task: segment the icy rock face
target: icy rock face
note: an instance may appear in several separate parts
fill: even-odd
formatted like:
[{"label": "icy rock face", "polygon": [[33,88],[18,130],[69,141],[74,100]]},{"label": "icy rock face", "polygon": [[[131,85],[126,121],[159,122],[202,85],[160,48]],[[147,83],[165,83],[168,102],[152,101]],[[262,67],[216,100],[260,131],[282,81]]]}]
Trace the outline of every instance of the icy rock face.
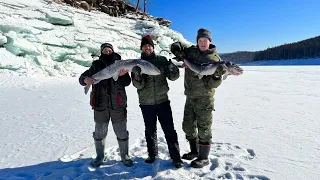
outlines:
[{"label": "icy rock face", "polygon": [[36,19],[32,19],[27,22],[30,24],[31,27],[44,31],[54,30],[52,29],[54,29],[54,25],[51,24],[44,21],[43,21]]},{"label": "icy rock face", "polygon": [[0,19],[0,30],[4,33],[8,33],[6,32],[13,31],[19,33],[35,34],[39,34],[40,32],[40,31],[30,26],[25,19],[21,18],[17,18],[9,17],[8,18]]},{"label": "icy rock face", "polygon": [[16,71],[24,68],[25,66],[25,58],[21,57],[16,57],[16,56],[5,49],[4,48],[0,48],[0,54],[1,58],[0,65],[0,69],[7,69]]},{"label": "icy rock face", "polygon": [[7,40],[6,36],[4,36],[1,32],[0,35],[0,46],[3,46],[6,42],[7,44]]},{"label": "icy rock face", "polygon": [[16,55],[17,55],[21,56],[26,54],[35,55],[40,55],[42,52],[42,46],[39,45],[38,48],[36,44],[29,41],[23,38],[21,34],[18,35],[17,33],[13,31],[9,31],[6,35],[8,39],[8,41],[4,46],[7,50]]},{"label": "icy rock face", "polygon": [[[107,42],[112,44],[115,52],[119,53],[123,59],[140,58],[141,54],[140,45],[142,36],[149,35],[153,38],[155,46],[155,52],[160,55],[166,56],[168,59],[174,56],[167,52],[170,48],[171,42],[180,41],[185,44],[191,45],[180,33],[172,30],[164,26],[160,26],[158,22],[152,21],[146,21],[123,18],[112,17],[99,11],[92,13],[61,4],[52,3],[48,4],[44,1],[32,0],[17,2],[14,0],[2,0],[6,3],[0,3],[0,56],[7,59],[0,58],[0,69],[12,70],[20,73],[37,74],[55,76],[74,75],[82,72],[88,68],[94,60],[98,59],[100,55],[100,45]],[[174,63],[178,63],[173,60]]]},{"label": "icy rock face", "polygon": [[55,25],[65,25],[63,26],[72,25],[73,23],[73,22],[72,18],[69,17],[61,14],[57,12],[47,12],[46,17],[48,22]]}]

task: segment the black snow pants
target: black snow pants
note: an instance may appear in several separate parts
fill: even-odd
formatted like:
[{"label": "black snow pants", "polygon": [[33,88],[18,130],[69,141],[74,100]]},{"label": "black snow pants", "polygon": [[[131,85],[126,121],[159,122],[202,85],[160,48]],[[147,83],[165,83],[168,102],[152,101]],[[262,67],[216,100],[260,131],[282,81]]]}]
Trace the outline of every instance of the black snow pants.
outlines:
[{"label": "black snow pants", "polygon": [[167,101],[160,104],[152,105],[140,105],[141,110],[143,115],[145,126],[145,135],[149,157],[154,157],[158,155],[157,132],[157,117],[164,132],[166,141],[167,141],[168,148],[171,159],[175,159],[180,158],[180,153],[177,135],[176,130],[175,132],[170,102],[171,101]]}]

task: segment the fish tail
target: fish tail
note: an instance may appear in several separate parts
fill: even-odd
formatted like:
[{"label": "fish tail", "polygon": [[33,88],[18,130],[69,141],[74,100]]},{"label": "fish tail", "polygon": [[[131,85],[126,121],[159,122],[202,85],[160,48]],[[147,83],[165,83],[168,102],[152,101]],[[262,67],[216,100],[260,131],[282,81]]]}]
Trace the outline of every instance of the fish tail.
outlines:
[{"label": "fish tail", "polygon": [[90,85],[86,85],[84,88],[84,93],[87,94],[90,88]]}]

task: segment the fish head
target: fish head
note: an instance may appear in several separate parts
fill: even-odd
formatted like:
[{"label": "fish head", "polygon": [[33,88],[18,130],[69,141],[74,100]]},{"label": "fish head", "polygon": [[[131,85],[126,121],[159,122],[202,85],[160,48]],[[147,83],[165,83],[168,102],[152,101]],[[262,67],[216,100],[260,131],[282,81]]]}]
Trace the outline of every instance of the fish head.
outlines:
[{"label": "fish head", "polygon": [[237,76],[243,74],[243,70],[239,65],[232,62],[227,62],[223,64],[224,68],[226,69],[226,73],[229,75],[235,75]]}]

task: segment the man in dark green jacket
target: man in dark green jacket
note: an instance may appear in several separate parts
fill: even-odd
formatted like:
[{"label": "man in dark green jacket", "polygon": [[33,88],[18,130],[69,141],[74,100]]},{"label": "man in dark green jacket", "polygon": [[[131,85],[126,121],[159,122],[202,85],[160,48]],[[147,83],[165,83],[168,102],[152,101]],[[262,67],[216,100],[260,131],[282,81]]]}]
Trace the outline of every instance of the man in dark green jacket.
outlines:
[{"label": "man in dark green jacket", "polygon": [[178,140],[176,131],[175,131],[170,103],[168,96],[169,87],[168,85],[167,78],[173,81],[179,78],[179,70],[177,66],[162,56],[157,56],[154,52],[154,44],[151,37],[149,35],[142,38],[141,45],[142,53],[140,58],[150,62],[156,66],[161,72],[161,74],[156,76],[141,74],[141,69],[136,65],[132,70],[132,74],[131,76],[133,85],[137,88],[140,106],[143,115],[145,126],[145,134],[148,151],[148,159],[145,160],[146,163],[153,163],[158,155],[157,132],[157,118],[158,118],[165,135],[171,159],[173,160],[173,165],[177,168],[183,167],[183,163],[180,156]]},{"label": "man in dark green jacket", "polygon": [[[127,130],[127,97],[125,87],[130,85],[131,79],[127,71],[120,69],[118,81],[115,81],[111,78],[101,81],[93,86],[90,95],[90,104],[94,111],[95,131],[93,134],[97,156],[92,162],[93,167],[99,167],[103,163],[104,159],[105,139],[107,135],[109,122],[111,118],[114,131],[117,137],[122,161],[127,166],[132,166],[133,162],[130,158],[128,152],[128,144],[129,134]],[[93,75],[116,61],[121,60],[121,56],[114,52],[112,44],[107,43],[101,44],[101,55],[98,60],[94,61],[89,69],[82,73],[79,79],[80,84],[84,86],[93,84],[94,80],[91,75]]]},{"label": "man in dark green jacket", "polygon": [[[198,158],[191,162],[191,167],[200,168],[210,163],[208,157],[210,150],[210,145],[212,142],[212,112],[214,109],[214,99],[215,89],[221,84],[222,80],[221,76],[225,73],[222,67],[218,67],[214,75],[205,76],[200,79],[193,71],[186,67],[185,70],[185,77],[184,82],[186,99],[183,122],[183,130],[185,133],[190,146],[191,152],[183,155],[182,159],[192,160],[196,157]],[[220,61],[220,58],[216,51],[215,46],[211,44],[211,40],[212,40],[210,31],[202,28],[198,30],[197,37],[197,46],[185,47],[179,42],[176,42],[171,45],[171,52],[177,57],[182,59],[185,58],[193,61],[197,63],[204,63]]]}]

